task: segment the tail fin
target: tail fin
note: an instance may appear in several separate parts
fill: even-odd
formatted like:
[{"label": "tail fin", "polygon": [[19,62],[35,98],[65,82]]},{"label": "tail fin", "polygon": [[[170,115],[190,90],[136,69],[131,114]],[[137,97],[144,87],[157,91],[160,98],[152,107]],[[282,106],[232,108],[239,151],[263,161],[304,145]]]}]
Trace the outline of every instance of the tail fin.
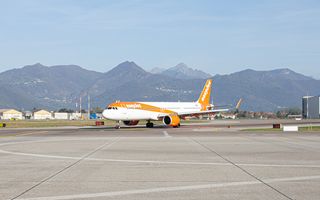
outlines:
[{"label": "tail fin", "polygon": [[203,89],[197,102],[201,104],[202,108],[202,110],[207,110],[207,107],[210,106],[210,97],[211,93],[212,81],[213,80],[209,79],[206,82],[206,83]]},{"label": "tail fin", "polygon": [[239,113],[239,109],[241,105],[241,103],[244,101],[242,100],[244,99],[240,98],[236,105],[235,109],[234,110],[234,114],[238,114]]},{"label": "tail fin", "polygon": [[236,109],[239,110],[240,107],[243,101],[243,100],[244,99],[240,98],[236,105]]}]

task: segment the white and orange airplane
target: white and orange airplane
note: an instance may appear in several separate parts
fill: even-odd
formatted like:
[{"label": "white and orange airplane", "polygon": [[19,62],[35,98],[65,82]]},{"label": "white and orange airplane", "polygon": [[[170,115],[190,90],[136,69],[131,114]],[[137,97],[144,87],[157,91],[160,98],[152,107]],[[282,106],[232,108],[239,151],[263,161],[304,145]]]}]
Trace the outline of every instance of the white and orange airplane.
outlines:
[{"label": "white and orange airplane", "polygon": [[146,127],[151,128],[153,127],[153,123],[150,121],[163,121],[164,125],[175,127],[180,127],[180,119],[183,119],[188,116],[196,116],[208,114],[213,114],[219,112],[225,112],[230,110],[228,109],[213,109],[213,105],[210,104],[210,99],[212,83],[212,80],[208,79],[200,95],[199,99],[195,102],[121,102],[119,101],[109,104],[102,114],[104,118],[117,121],[116,128],[120,128],[120,122],[122,121],[125,125],[130,126],[134,126],[138,124],[140,120],[147,120]]}]

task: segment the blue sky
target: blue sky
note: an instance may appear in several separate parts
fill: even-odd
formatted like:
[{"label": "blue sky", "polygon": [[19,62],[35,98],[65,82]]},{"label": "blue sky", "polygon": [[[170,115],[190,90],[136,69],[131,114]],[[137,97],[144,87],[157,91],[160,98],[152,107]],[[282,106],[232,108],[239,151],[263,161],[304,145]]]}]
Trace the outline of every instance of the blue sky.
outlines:
[{"label": "blue sky", "polygon": [[320,0],[296,0],[233,0],[218,1],[210,0],[75,0],[0,0],[0,71],[35,63],[39,62],[46,65],[67,64],[76,64],[89,69],[105,72],[121,62],[127,60],[134,61],[145,69],[150,69],[154,67],[170,67],[182,62],[192,67],[204,70],[212,74],[226,74],[248,68],[259,70],[266,70],[280,68],[290,68],[297,71],[320,79]]}]

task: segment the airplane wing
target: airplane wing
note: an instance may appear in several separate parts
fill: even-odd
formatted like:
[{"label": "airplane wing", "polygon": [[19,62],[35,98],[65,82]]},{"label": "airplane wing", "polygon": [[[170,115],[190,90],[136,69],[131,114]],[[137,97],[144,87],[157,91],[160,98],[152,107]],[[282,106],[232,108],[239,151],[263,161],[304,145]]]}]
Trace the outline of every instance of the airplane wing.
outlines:
[{"label": "airplane wing", "polygon": [[[187,112],[180,112],[175,114],[179,116],[179,117],[194,116],[199,115],[212,114],[220,112],[227,112],[231,110],[226,108],[224,109],[219,109],[209,110],[203,111]],[[157,117],[160,118],[162,118],[166,116],[168,116],[168,114],[161,114]]]},{"label": "airplane wing", "polygon": [[[243,100],[242,101],[242,97],[237,103],[235,108],[225,108],[213,109],[202,111],[186,112],[182,112],[170,114],[172,115],[176,115],[182,118],[184,117],[191,116],[196,116],[208,114],[212,114],[222,112],[226,112],[231,111],[235,109],[238,110]],[[168,116],[168,114],[162,113],[164,114],[159,114],[158,117],[160,119],[166,116]]]},{"label": "airplane wing", "polygon": [[215,113],[222,112],[227,112],[231,109],[215,109],[213,110],[200,111],[194,112],[184,112],[178,113],[178,116],[183,117],[197,115],[213,114]]}]

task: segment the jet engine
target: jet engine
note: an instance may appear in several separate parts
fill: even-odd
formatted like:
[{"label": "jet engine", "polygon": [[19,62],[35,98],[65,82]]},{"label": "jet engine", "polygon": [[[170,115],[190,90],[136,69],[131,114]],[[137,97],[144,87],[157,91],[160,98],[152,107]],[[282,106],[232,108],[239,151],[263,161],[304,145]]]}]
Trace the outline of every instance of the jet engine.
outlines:
[{"label": "jet engine", "polygon": [[174,127],[180,127],[180,120],[179,116],[175,115],[171,115],[173,116],[166,116],[163,118],[163,122],[166,126],[167,125]]},{"label": "jet engine", "polygon": [[129,121],[123,121],[124,124],[128,126],[134,126],[138,124],[139,122],[139,120],[133,120]]}]

